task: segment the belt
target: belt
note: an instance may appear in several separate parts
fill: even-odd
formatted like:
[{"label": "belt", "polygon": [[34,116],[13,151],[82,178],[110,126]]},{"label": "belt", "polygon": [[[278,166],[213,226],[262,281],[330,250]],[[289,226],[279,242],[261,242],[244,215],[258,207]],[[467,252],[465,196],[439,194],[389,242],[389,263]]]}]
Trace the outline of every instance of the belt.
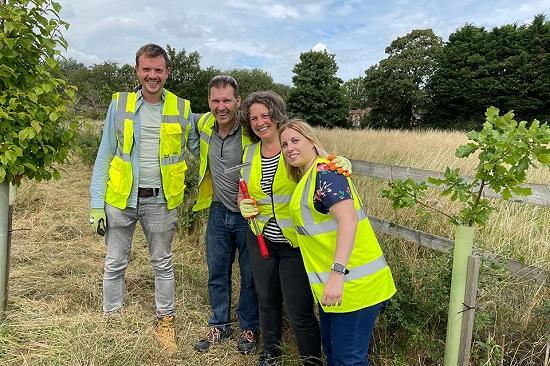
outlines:
[{"label": "belt", "polygon": [[140,198],[147,197],[156,197],[158,194],[160,189],[158,188],[138,188],[138,197],[142,197]]}]

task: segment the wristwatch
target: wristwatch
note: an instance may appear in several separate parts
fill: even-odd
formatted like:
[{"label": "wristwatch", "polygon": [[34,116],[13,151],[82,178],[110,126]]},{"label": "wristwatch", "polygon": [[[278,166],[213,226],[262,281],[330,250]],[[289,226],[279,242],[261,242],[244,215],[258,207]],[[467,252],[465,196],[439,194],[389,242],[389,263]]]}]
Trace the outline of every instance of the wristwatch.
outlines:
[{"label": "wristwatch", "polygon": [[334,262],[331,268],[331,270],[345,275],[349,273],[349,271],[344,265]]}]

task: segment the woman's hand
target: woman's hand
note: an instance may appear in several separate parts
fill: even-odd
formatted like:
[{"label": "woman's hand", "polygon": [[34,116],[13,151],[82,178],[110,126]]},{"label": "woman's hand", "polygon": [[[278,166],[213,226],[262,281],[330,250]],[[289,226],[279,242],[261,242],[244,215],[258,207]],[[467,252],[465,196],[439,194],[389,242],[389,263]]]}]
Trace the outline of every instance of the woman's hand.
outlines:
[{"label": "woman's hand", "polygon": [[250,198],[246,198],[242,199],[239,203],[239,208],[241,213],[244,218],[249,219],[255,217],[259,212],[259,210],[256,204],[256,200],[252,197]]},{"label": "woman's hand", "polygon": [[342,304],[342,300],[344,283],[344,274],[331,271],[328,279],[322,294],[321,304],[325,306],[339,306]]}]

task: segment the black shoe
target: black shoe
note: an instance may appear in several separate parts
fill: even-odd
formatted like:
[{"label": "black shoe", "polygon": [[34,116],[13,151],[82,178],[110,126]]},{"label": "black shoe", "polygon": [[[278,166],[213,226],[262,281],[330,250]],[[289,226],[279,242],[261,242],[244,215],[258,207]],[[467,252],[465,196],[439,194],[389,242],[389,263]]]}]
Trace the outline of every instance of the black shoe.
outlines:
[{"label": "black shoe", "polygon": [[275,355],[271,353],[262,353],[260,356],[258,366],[277,366],[280,364],[278,355]]},{"label": "black shoe", "polygon": [[257,347],[258,335],[258,331],[246,330],[242,330],[239,338],[237,344],[237,348],[240,353],[245,354],[251,354],[255,352]]},{"label": "black shoe", "polygon": [[195,350],[199,352],[207,352],[212,345],[221,342],[230,338],[232,333],[230,327],[221,328],[219,327],[213,326],[209,328],[208,332],[205,337],[196,342],[195,346]]}]

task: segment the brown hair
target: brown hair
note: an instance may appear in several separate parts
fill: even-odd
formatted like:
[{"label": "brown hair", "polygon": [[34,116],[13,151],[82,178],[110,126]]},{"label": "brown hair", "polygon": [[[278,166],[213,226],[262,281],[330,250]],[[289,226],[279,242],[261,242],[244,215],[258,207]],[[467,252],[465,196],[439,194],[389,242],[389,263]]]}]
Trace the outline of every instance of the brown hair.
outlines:
[{"label": "brown hair", "polygon": [[210,92],[212,87],[219,88],[223,88],[229,85],[233,88],[235,98],[239,97],[240,94],[239,89],[237,82],[232,76],[228,75],[218,75],[211,79],[211,80],[208,85],[208,96],[210,96]]},{"label": "brown hair", "polygon": [[[280,126],[278,133],[279,139],[283,131],[290,128],[301,134],[313,144],[317,152],[318,156],[326,157],[328,154],[326,150],[323,146],[316,133],[313,127],[306,122],[302,120],[297,118],[293,118],[288,121]],[[289,178],[297,183],[302,177],[302,173],[300,168],[291,166],[285,159],[285,166],[287,170]]]},{"label": "brown hair", "polygon": [[144,45],[137,50],[136,55],[136,66],[139,66],[139,60],[140,56],[144,55],[144,56],[153,58],[156,57],[161,56],[165,59],[166,67],[169,67],[169,60],[167,52],[160,46],[156,44],[150,43]]},{"label": "brown hair", "polygon": [[287,122],[288,118],[286,111],[286,107],[284,102],[280,95],[272,91],[259,91],[250,94],[241,105],[238,116],[238,120],[243,128],[243,132],[254,142],[258,142],[259,138],[253,131],[250,124],[250,108],[253,104],[258,103],[263,105],[268,109],[269,117],[273,123],[277,124],[277,129],[283,123]]}]

